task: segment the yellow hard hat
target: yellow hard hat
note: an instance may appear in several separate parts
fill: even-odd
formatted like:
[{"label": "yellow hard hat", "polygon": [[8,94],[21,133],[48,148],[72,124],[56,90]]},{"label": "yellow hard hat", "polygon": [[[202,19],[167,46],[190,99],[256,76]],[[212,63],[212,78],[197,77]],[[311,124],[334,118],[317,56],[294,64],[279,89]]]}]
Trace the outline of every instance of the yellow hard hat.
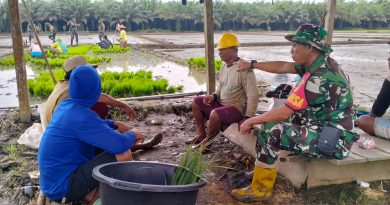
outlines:
[{"label": "yellow hard hat", "polygon": [[227,48],[240,46],[240,42],[239,44],[237,37],[234,34],[230,33],[224,33],[221,37],[218,43],[217,49],[223,49]]}]

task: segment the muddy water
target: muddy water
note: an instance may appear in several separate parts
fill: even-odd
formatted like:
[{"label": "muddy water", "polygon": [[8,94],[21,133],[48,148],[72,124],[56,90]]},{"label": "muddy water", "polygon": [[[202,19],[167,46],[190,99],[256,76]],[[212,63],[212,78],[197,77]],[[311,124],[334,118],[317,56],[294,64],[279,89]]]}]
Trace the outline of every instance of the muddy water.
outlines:
[{"label": "muddy water", "polygon": [[[0,70],[0,108],[3,107],[18,106],[17,86],[16,81],[16,74],[15,69],[11,68],[10,68],[6,70]],[[31,67],[27,66],[26,68],[27,72],[27,78],[30,79],[34,77],[34,73]]]},{"label": "muddy water", "polygon": [[126,71],[135,71],[142,70],[153,71],[153,78],[164,78],[168,80],[170,85],[183,85],[184,87],[183,92],[194,92],[204,90],[206,89],[206,84],[204,75],[190,69],[186,66],[183,66],[163,59],[147,53],[136,50],[132,50],[130,53],[122,55],[116,55],[110,63],[102,65],[100,70],[101,72],[106,70],[119,72]]}]

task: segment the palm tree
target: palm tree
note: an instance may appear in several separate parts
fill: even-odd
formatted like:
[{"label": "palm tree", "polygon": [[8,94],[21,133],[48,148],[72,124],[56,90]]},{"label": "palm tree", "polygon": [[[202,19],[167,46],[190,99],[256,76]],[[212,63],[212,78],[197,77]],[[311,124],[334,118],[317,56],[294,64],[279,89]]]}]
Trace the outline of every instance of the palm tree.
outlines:
[{"label": "palm tree", "polygon": [[0,31],[3,32],[10,32],[10,27],[9,10],[8,3],[6,0],[4,1],[0,1]]},{"label": "palm tree", "polygon": [[280,2],[282,3],[277,3],[275,4],[280,12],[279,15],[280,13],[279,19],[286,25],[287,25],[288,30],[294,30],[297,26],[297,24],[300,24],[308,21],[308,14],[306,10],[302,7],[300,3],[288,2]]},{"label": "palm tree", "polygon": [[[62,0],[60,4],[61,9],[60,10],[61,16],[67,23],[70,19],[74,18],[80,23],[82,31],[83,30],[85,30],[89,16],[94,14],[92,12],[94,8],[91,6],[92,4],[91,0]],[[56,2],[58,5],[57,1],[53,1]]]},{"label": "palm tree", "polygon": [[378,27],[378,25],[382,24],[383,23],[387,23],[387,21],[382,8],[380,4],[375,4],[364,2],[365,3],[359,5],[358,10],[361,15],[361,19],[362,23],[366,25],[366,28],[371,29]]},{"label": "palm tree", "polygon": [[252,5],[251,4],[243,3],[239,2],[241,3],[236,3],[231,11],[232,13],[232,18],[233,24],[237,27],[234,29],[248,29],[248,26],[252,26],[256,24],[257,22],[257,18]]},{"label": "palm tree", "polygon": [[224,30],[228,30],[229,28],[229,23],[232,22],[232,13],[231,9],[233,4],[229,1],[227,0],[224,2],[223,2],[220,0],[219,0],[214,3],[214,9],[213,7],[214,13],[214,24],[215,24],[217,29]]},{"label": "palm tree", "polygon": [[143,30],[144,29],[148,29],[150,27],[154,27],[154,23],[156,18],[158,17],[157,10],[158,6],[162,5],[160,4],[162,3],[157,0],[142,0],[139,2],[140,6],[141,7],[139,7],[143,14],[146,20],[146,22],[143,22],[141,26]]},{"label": "palm tree", "polygon": [[144,13],[140,8],[141,8],[138,0],[123,0],[123,1],[120,5],[117,15],[113,17],[119,19],[119,21],[124,22],[126,22],[126,26],[130,29],[130,31],[136,30],[133,27],[134,23],[136,25],[141,24],[147,22],[147,20]]},{"label": "palm tree", "polygon": [[187,6],[183,5],[182,4],[178,2],[174,2],[170,1],[165,4],[164,5],[160,11],[159,16],[159,17],[171,22],[175,23],[175,30],[180,32],[182,29],[182,21],[188,19],[189,19],[191,14],[187,11],[189,10]]}]

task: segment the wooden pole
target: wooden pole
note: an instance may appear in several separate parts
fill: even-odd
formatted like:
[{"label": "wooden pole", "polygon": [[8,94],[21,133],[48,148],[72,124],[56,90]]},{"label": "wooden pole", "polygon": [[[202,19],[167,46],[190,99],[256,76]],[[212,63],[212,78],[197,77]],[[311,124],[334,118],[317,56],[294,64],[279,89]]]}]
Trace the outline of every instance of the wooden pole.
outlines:
[{"label": "wooden pole", "polygon": [[333,31],[334,27],[334,23],[336,7],[336,0],[328,0],[328,5],[325,23],[325,29],[328,33],[328,34],[327,38],[326,43],[330,45],[332,44]]},{"label": "wooden pole", "polygon": [[21,121],[25,123],[31,122],[31,110],[29,104],[27,89],[27,77],[25,65],[23,57],[24,54],[22,37],[20,20],[19,9],[19,4],[18,0],[8,0],[9,8],[9,12],[11,23],[12,36],[13,46],[13,50],[15,62],[15,67],[17,83],[18,98],[19,104],[19,116]]},{"label": "wooden pole", "polygon": [[29,24],[33,27],[32,30],[34,32],[34,36],[37,41],[40,48],[42,52],[42,56],[45,61],[46,65],[44,66],[47,66],[52,79],[55,85],[57,82],[51,68],[46,55],[44,51],[39,38],[35,27],[29,9],[24,0],[22,0],[22,2],[25,8],[28,15]]},{"label": "wooden pole", "polygon": [[216,83],[215,82],[215,75],[214,54],[214,40],[213,19],[213,4],[212,0],[205,0],[204,3],[204,25],[205,43],[205,47],[206,69],[206,80],[207,92],[208,94],[212,94],[215,90]]}]

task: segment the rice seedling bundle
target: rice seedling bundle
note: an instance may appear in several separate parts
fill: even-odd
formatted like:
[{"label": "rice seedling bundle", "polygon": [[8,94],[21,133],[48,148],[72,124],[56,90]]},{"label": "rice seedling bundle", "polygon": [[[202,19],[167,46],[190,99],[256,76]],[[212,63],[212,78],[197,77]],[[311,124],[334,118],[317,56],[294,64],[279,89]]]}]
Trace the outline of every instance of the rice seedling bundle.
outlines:
[{"label": "rice seedling bundle", "polygon": [[130,51],[130,48],[128,47],[124,48],[120,48],[120,46],[118,45],[114,45],[113,48],[103,49],[98,46],[93,47],[92,52],[95,54],[103,54],[110,53],[108,54],[124,53]]},{"label": "rice seedling bundle", "polygon": [[[34,79],[32,79],[28,80],[28,85],[27,83],[29,93],[33,96],[36,97],[48,97],[51,93],[55,86],[53,82],[49,72],[47,71],[43,71]],[[65,72],[61,69],[54,69],[53,72],[54,75],[57,80],[61,80],[64,79]]]},{"label": "rice seedling bundle", "polygon": [[[205,71],[206,67],[206,62],[205,57],[200,57],[202,58],[191,58],[187,59],[187,63],[190,67],[200,69],[198,70]],[[220,71],[222,65],[222,61],[220,60],[215,60],[215,67],[216,71]]]},{"label": "rice seedling bundle", "polygon": [[189,146],[184,154],[181,158],[177,167],[174,172],[172,181],[172,185],[185,185],[190,184],[197,183],[204,179],[202,177],[205,171],[211,166],[212,160],[205,160],[202,156],[203,151],[207,145],[204,145],[197,149],[193,149],[192,146]]},{"label": "rice seedling bundle", "polygon": [[14,57],[12,56],[7,56],[1,59],[0,60],[0,65],[3,66],[10,66],[15,65]]},{"label": "rice seedling bundle", "polygon": [[[120,73],[116,72],[105,72],[101,75],[103,92],[106,92],[113,96],[117,97],[136,96],[151,95],[157,93],[173,93],[177,91],[176,87],[172,86],[172,88],[168,89],[168,81],[165,79],[158,79],[154,80],[152,77],[152,71],[147,71],[142,70],[135,72],[124,72]],[[182,85],[180,88],[182,89]]]}]

